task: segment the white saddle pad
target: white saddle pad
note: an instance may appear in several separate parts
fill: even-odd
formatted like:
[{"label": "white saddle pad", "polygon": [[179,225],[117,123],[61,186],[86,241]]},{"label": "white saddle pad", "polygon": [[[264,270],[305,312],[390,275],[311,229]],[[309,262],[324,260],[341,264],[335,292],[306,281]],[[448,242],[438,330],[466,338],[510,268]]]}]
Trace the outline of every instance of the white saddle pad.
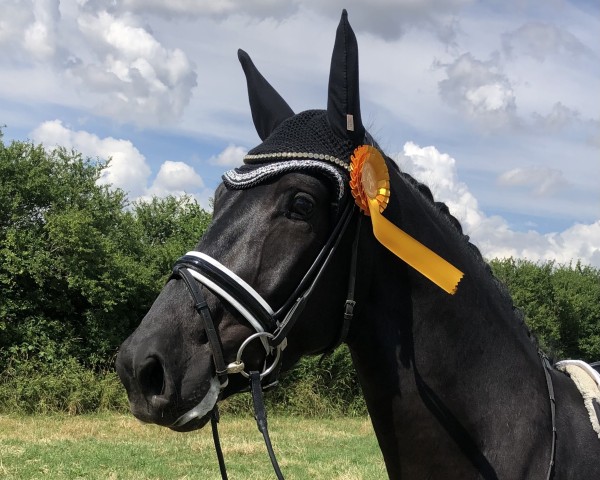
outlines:
[{"label": "white saddle pad", "polygon": [[[596,408],[600,405],[600,374],[595,369],[585,362],[578,360],[566,360],[555,363],[555,368],[569,375],[581,393],[594,430],[600,439],[600,422]],[[597,406],[595,409],[594,402]]]}]

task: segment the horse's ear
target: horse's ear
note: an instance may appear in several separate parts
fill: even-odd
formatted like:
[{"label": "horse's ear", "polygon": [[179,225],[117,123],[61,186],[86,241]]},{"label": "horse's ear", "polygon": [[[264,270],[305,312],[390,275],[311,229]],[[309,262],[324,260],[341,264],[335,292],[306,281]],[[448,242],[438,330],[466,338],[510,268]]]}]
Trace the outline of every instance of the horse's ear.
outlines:
[{"label": "horse's ear", "polygon": [[336,134],[342,138],[348,138],[356,147],[364,142],[365,130],[361,120],[359,90],[358,44],[354,33],[348,21],[346,10],[343,10],[340,22],[337,29],[331,63],[329,82],[327,113],[330,125]]},{"label": "horse's ear", "polygon": [[265,140],[279,124],[288,118],[294,115],[293,111],[285,101],[279,94],[267,81],[257,69],[247,53],[239,48],[238,53],[238,57],[244,71],[247,82],[250,106],[254,125],[261,140]]}]

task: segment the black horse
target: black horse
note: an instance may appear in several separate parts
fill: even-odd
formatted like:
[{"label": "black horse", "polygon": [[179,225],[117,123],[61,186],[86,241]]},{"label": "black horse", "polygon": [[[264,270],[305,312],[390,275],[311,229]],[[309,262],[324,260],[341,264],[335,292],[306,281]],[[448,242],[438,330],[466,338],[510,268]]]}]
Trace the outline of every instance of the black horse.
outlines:
[{"label": "black horse", "polygon": [[600,440],[592,428],[580,394],[568,376],[550,368],[508,295],[444,204],[435,202],[428,188],[404,173],[384,154],[390,177],[391,195],[384,217],[465,273],[455,295],[449,295],[384,247],[373,235],[370,219],[357,209],[348,187],[350,156],[363,143],[378,148],[361,123],[358,88],[358,48],[344,11],[337,33],[332,59],[327,109],[295,113],[258,72],[244,51],[238,53],[247,78],[253,121],[263,142],[246,156],[244,166],[225,174],[215,194],[213,223],[196,248],[177,263],[174,273],[135,332],[121,345],[116,368],[127,390],[133,414],[140,419],[186,432],[206,425],[218,400],[247,388],[247,372],[260,371],[263,386],[294,365],[301,356],[327,352],[343,341],[348,344],[390,478],[485,479],[600,479]]}]

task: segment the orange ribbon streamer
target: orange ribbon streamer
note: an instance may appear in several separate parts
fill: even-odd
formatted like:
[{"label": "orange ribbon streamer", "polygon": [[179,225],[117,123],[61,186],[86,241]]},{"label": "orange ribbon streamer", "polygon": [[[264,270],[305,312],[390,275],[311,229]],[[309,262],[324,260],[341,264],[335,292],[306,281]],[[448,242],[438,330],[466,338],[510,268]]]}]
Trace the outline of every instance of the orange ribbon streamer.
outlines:
[{"label": "orange ribbon streamer", "polygon": [[451,264],[386,219],[382,214],[388,203],[390,194],[389,172],[381,154],[375,147],[364,145],[357,148],[352,156],[350,185],[352,193],[358,205],[365,214],[371,216],[374,236],[383,245],[413,268],[418,271],[449,294],[456,293],[458,285],[464,274]]}]

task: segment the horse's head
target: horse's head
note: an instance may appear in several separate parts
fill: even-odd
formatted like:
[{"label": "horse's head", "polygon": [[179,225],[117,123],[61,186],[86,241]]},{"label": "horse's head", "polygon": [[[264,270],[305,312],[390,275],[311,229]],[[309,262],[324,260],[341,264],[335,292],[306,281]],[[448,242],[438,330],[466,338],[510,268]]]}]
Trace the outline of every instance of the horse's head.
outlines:
[{"label": "horse's head", "polygon": [[[127,390],[133,413],[142,420],[188,431],[203,426],[217,401],[246,387],[245,374],[250,371],[263,372],[263,382],[269,382],[280,368],[289,368],[304,354],[322,352],[336,344],[341,334],[346,296],[351,242],[338,240],[348,237],[354,203],[348,191],[349,159],[355,147],[365,142],[366,133],[361,121],[358,94],[358,54],[356,40],[344,12],[337,33],[332,59],[327,110],[311,110],[296,115],[258,71],[245,53],[240,50],[239,55],[247,80],[253,120],[262,143],[249,152],[242,167],[226,173],[215,194],[213,223],[196,248],[178,261],[171,277],[138,328],[122,345],[117,361],[117,370]],[[314,303],[315,291],[328,302]]]}]

